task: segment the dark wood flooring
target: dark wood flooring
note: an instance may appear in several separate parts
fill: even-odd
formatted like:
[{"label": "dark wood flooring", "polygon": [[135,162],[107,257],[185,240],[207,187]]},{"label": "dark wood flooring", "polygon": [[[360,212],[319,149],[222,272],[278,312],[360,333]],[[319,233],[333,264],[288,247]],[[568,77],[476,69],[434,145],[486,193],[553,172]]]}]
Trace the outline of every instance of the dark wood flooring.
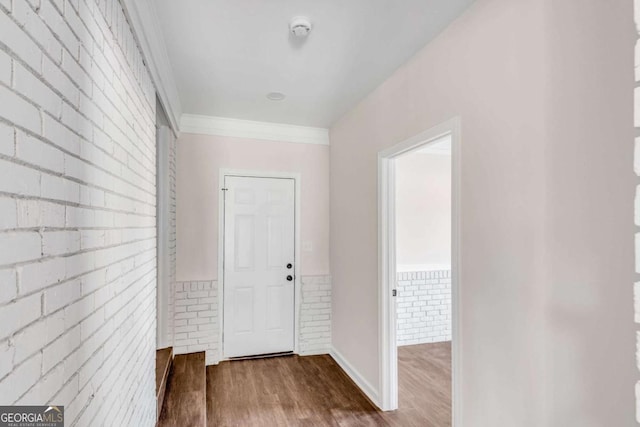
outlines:
[{"label": "dark wood flooring", "polygon": [[200,427],[206,425],[206,389],[205,352],[175,356],[167,383],[164,402],[158,423],[158,427]]},{"label": "dark wood flooring", "polygon": [[170,371],[173,356],[171,347],[167,348],[156,350],[156,387],[157,409],[158,420],[161,413],[165,395],[167,383]]},{"label": "dark wood flooring", "polygon": [[169,360],[172,356],[172,348],[166,348],[164,349],[160,349],[156,351],[156,395],[158,394],[162,385],[163,381],[168,374]]},{"label": "dark wood flooring", "polygon": [[274,426],[356,426],[446,427],[451,425],[450,343],[399,347],[399,373],[400,407],[398,411],[384,413],[377,410],[368,400],[330,356],[288,357],[226,362],[207,368],[207,426],[233,427]]}]

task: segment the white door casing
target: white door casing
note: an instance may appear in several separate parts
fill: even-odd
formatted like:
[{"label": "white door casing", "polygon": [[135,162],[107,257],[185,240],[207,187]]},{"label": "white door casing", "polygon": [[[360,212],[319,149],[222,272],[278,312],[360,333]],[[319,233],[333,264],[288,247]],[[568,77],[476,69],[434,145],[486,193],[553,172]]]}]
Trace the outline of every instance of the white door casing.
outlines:
[{"label": "white door casing", "polygon": [[452,294],[452,426],[464,425],[461,416],[462,399],[461,386],[461,366],[462,342],[460,330],[462,308],[460,298],[461,281],[460,277],[461,257],[461,242],[460,238],[461,218],[461,124],[458,116],[378,153],[378,233],[379,267],[379,347],[380,361],[379,370],[381,382],[379,396],[368,396],[384,411],[394,410],[398,408],[398,372],[396,330],[396,301],[393,295],[397,278],[396,267],[395,192],[395,180],[394,159],[403,154],[424,146],[446,135],[451,135],[452,147],[452,213],[451,232],[452,256],[451,260],[452,282],[451,288]]},{"label": "white door casing", "polygon": [[224,275],[223,346],[224,358],[241,357],[294,351],[295,283],[295,181],[291,179],[238,176],[224,176]]}]

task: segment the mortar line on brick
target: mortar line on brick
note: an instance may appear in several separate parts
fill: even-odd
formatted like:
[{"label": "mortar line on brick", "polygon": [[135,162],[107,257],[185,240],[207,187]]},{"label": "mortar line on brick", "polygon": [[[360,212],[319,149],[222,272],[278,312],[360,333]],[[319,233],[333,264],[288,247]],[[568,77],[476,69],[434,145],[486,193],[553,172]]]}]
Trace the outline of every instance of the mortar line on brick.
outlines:
[{"label": "mortar line on brick", "polygon": [[[0,116],[0,122],[10,125],[28,135],[52,146],[65,154],[75,158],[100,170],[116,178],[117,180],[125,182],[125,184],[133,186],[150,195],[154,194],[141,187],[124,180],[119,176],[108,170],[87,160],[80,155],[72,152],[56,144],[44,135],[34,133],[34,132]],[[91,141],[85,138],[74,130],[63,123],[47,112],[44,113],[56,120],[58,124],[62,126],[85,142],[90,144],[116,162],[125,167],[136,175],[146,183],[155,187],[157,182],[148,180],[132,169],[128,165],[114,157],[113,153],[109,153]],[[40,106],[30,101],[21,94],[16,92],[11,88],[7,88],[15,94],[21,97],[39,109]],[[73,179],[64,173],[63,173],[53,172],[57,175],[61,174],[69,179]],[[124,148],[120,146],[123,151],[128,152]],[[17,149],[17,135],[16,137],[16,151]],[[6,86],[0,83],[0,86]],[[117,143],[112,140],[112,142]]]},{"label": "mortar line on brick", "polygon": [[[117,311],[103,322],[103,324],[94,331],[69,352],[63,359],[53,366],[41,376],[46,376],[66,361],[88,341],[102,330],[109,322],[115,316],[133,302],[140,293],[154,281],[154,277],[144,285],[141,281],[155,269],[151,268],[150,270],[143,273],[133,282],[131,286],[141,284],[141,290],[136,294]],[[39,350],[41,351],[50,346],[68,332],[77,327],[81,327],[82,322],[103,308],[109,302],[118,296],[112,298],[72,326],[67,329],[57,337],[49,342],[46,347]],[[115,327],[114,330],[96,349],[91,355],[87,357],[85,361],[69,379],[70,381],[75,375],[79,375],[80,371],[95,354],[100,351],[113,335],[118,331]],[[27,361],[32,357],[38,353],[34,352],[18,365],[15,366],[19,367],[23,363]],[[67,384],[66,382],[61,389]],[[31,390],[27,390],[26,394]],[[133,315],[133,313],[127,318]],[[125,275],[124,273],[121,277]]]},{"label": "mortar line on brick", "polygon": [[[17,200],[23,200],[43,202],[68,207],[87,209],[94,211],[100,211],[137,216],[144,218],[155,218],[155,214],[148,214],[140,212],[129,211],[118,209],[83,204],[56,199],[52,199],[26,195],[21,195],[0,191],[0,197],[10,198]],[[1,233],[11,229],[7,229],[3,230],[0,230]],[[151,205],[146,206],[153,207],[155,210],[155,206]],[[144,204],[142,201],[137,203]],[[1,153],[0,158],[2,158]]]},{"label": "mortar line on brick", "polygon": [[[68,255],[62,256],[50,256],[38,258],[34,260],[11,264],[1,265],[0,269],[18,269],[26,266],[44,263],[56,259],[64,259],[99,251],[134,245],[140,243],[150,241],[155,241],[155,236],[144,239],[140,239],[120,244],[87,249],[78,251]],[[116,264],[132,257],[130,256],[124,258],[120,258],[118,261],[88,270],[82,273],[62,280],[53,284],[48,285],[36,291],[28,293],[19,293],[15,300],[0,305],[1,309],[14,302],[19,298],[24,298],[35,294],[42,291],[92,273]],[[154,246],[143,250],[136,255],[139,255],[148,251],[157,249],[155,245]]]},{"label": "mortar line on brick", "polygon": [[[141,56],[144,58],[144,55],[140,46],[139,40],[138,40],[136,35],[134,33],[133,35],[134,39]],[[158,86],[156,83],[153,78],[150,78],[150,81],[155,93],[159,93]],[[144,66],[148,73],[150,77],[151,75],[151,74],[150,70],[148,66],[148,61],[145,60],[145,64]],[[154,109],[156,105],[152,105],[148,100],[144,99],[144,102],[146,102],[148,107]],[[126,17],[126,12],[125,15]],[[127,19],[128,21],[128,16]]]},{"label": "mortar line on brick", "polygon": [[[149,156],[128,136],[127,132],[118,126],[93,100],[93,94],[88,94],[78,85],[73,77],[62,68],[62,64],[57,64],[56,60],[52,57],[44,46],[34,37],[11,15],[10,18],[24,33],[28,37],[39,47],[43,58],[46,56],[50,61],[58,67],[59,71],[65,75],[74,86],[77,89],[85,95],[101,112],[105,119],[109,119],[111,122],[122,134],[150,163],[154,160]],[[95,123],[80,110],[79,106],[80,98],[77,105],[70,100],[55,87],[43,78],[43,74],[34,69],[14,52],[6,45],[0,41],[0,49],[4,51],[11,56],[13,60],[16,60],[39,80],[65,101],[79,114],[103,132],[103,128]],[[38,13],[36,15],[48,29],[51,33],[67,52],[71,53],[66,47],[64,43],[42,18]],[[118,110],[111,99],[105,92],[98,88],[115,109]],[[88,72],[76,59],[76,63],[90,78],[92,73]],[[4,85],[11,89],[14,87],[15,72],[13,71],[14,65],[12,67],[12,83],[11,87]],[[117,93],[116,95],[122,103],[128,107],[128,102]],[[143,139],[133,127],[129,127],[141,141]],[[105,73],[96,62],[96,66],[104,76]],[[55,118],[55,120],[62,124],[61,118]],[[32,105],[39,106],[27,98]],[[128,110],[129,115],[133,115],[133,111]],[[91,82],[95,87],[95,80]],[[13,93],[18,93],[14,89]]]},{"label": "mortar line on brick", "polygon": [[[152,196],[154,195],[143,188],[124,180],[119,176],[89,161],[77,154],[71,152],[59,146],[44,136],[37,134],[26,128],[3,117],[0,117],[0,123],[5,123],[31,136],[54,147],[60,151],[94,167],[108,174],[113,176],[118,180],[122,181]],[[145,182],[151,185],[155,186],[155,182],[150,181],[143,177],[127,165],[116,158],[110,153],[108,153],[93,143],[66,126],[65,123],[57,122],[66,128],[107,155],[115,161],[119,163],[140,177]],[[0,82],[0,86],[5,87],[13,93],[35,107],[40,109],[40,105],[33,102],[20,93]],[[17,156],[17,136],[14,136],[14,149]],[[22,160],[16,157],[2,156],[9,159]],[[59,175],[60,173],[54,171],[54,174]],[[47,114],[53,118],[48,112]],[[124,148],[120,147],[125,151]],[[40,126],[42,127],[42,122]]]},{"label": "mortar line on brick", "polygon": [[[46,232],[62,232],[67,231],[71,232],[94,231],[116,231],[139,230],[153,230],[157,227],[151,225],[149,226],[132,226],[110,227],[44,227]],[[32,232],[36,231],[40,228],[36,227],[31,227],[27,228],[20,228],[11,231],[14,232],[21,232],[25,231]],[[4,231],[0,230],[0,234]]]},{"label": "mortar line on brick", "polygon": [[[63,359],[41,375],[45,376],[62,364],[96,334],[115,316],[136,298],[131,298],[128,302],[123,305],[120,309],[112,314],[109,318],[105,318],[103,324],[83,340],[81,340],[77,346],[69,350],[69,353]],[[44,347],[39,350],[39,352],[49,347],[56,341],[72,330],[76,327],[81,325],[82,322],[106,306],[110,302],[119,296],[115,295],[99,307],[81,319],[75,324],[70,326],[54,339],[53,339]],[[153,261],[149,261],[138,268],[134,268],[122,274],[104,286],[107,286],[117,282],[118,280],[132,272],[140,269],[148,264],[153,264]],[[133,281],[131,286],[133,286],[148,275],[154,271],[155,267],[153,265],[150,269],[142,273]],[[29,325],[37,323],[38,321],[54,315],[67,307],[62,308],[38,319]],[[112,335],[114,334],[110,334],[92,355],[99,351]],[[71,305],[86,297],[86,295],[70,303]],[[38,352],[35,352],[25,358],[25,361],[29,359]],[[154,281],[153,277],[145,286],[147,286]],[[77,370],[78,374],[84,364]],[[99,291],[101,289],[96,289],[92,294]],[[118,329],[115,328],[113,333]],[[91,358],[88,356],[87,361]]]},{"label": "mortar line on brick", "polygon": [[[149,81],[154,88],[156,93],[158,88],[151,75],[150,68],[149,70],[148,62],[145,57],[139,41],[136,34],[131,29],[130,19],[120,1],[121,0],[117,0],[120,14],[124,17],[129,29],[129,31],[134,41],[136,50],[140,59],[143,63],[143,67],[146,71],[147,76],[149,77]],[[105,19],[105,23],[114,40],[118,41],[112,28]],[[115,44],[124,58],[126,58],[126,55],[120,43],[115,42]],[[155,104],[150,103],[145,97],[144,101],[147,102],[147,106],[152,110],[155,111]],[[126,62],[133,68],[133,65],[127,60]],[[144,83],[139,81],[137,82],[141,85]]]},{"label": "mortar line on brick", "polygon": [[[104,349],[104,344],[117,332],[117,328],[114,328],[114,330],[91,355],[88,356],[84,362],[68,380],[68,381],[63,384],[58,391],[62,391],[67,384],[77,376],[79,379],[80,372],[84,366],[86,366],[95,355],[102,349]],[[61,361],[41,376],[44,377],[57,368],[60,364],[64,364],[66,360],[82,347],[83,344],[85,343],[107,325],[107,318],[103,324],[84,340],[81,340],[80,344],[76,347]],[[48,344],[48,346],[61,337],[67,332],[75,327],[80,325],[83,321],[79,321],[77,324],[67,330],[62,334]],[[34,356],[38,354],[35,352],[18,365],[14,366],[14,369],[29,361]],[[21,395],[14,403],[20,400],[34,388],[32,387]],[[133,298],[120,309],[123,309],[136,300]],[[103,305],[86,317],[83,320],[89,317],[100,309],[104,307]],[[144,287],[148,286],[154,281],[152,280],[141,289],[139,293],[143,291]],[[87,381],[85,387],[91,385],[91,381]],[[125,320],[134,315],[133,311]],[[109,318],[109,320],[119,312],[120,310]],[[145,278],[143,277],[150,272],[148,272],[139,279]],[[103,366],[104,362],[96,370]],[[83,391],[80,388],[78,392]],[[45,348],[39,350],[41,351]],[[80,396],[79,392],[78,396]]]},{"label": "mortar line on brick", "polygon": [[[66,20],[64,16],[64,1],[63,4],[63,10],[60,10],[56,3],[50,0],[40,0],[43,1],[49,1],[49,2],[53,7],[59,13],[61,17],[66,23]],[[72,28],[68,25],[67,25],[70,30]],[[79,38],[74,34],[78,40],[79,42]]]},{"label": "mortar line on brick", "polygon": [[[53,171],[45,168],[39,165],[30,163],[17,157],[0,154],[0,158],[23,166],[27,166],[31,169],[46,173],[53,176],[66,179],[86,187],[98,189],[107,193],[133,201],[149,205],[149,203],[144,201],[141,199],[115,192],[114,190],[99,186],[62,173]],[[120,178],[116,178],[120,181],[137,189],[151,197],[155,198],[155,195],[144,189]],[[24,132],[24,128],[17,125],[0,117],[0,123],[6,123]],[[72,156],[106,173],[112,174],[101,168],[73,154]],[[17,150],[17,136],[14,144],[14,150]],[[40,138],[39,140],[43,142],[49,142]],[[54,145],[56,149],[60,149],[59,147]],[[30,136],[34,136],[32,133]]]},{"label": "mortar line on brick", "polygon": [[[83,141],[92,145],[97,149],[134,173],[146,182],[155,185],[155,182],[150,181],[140,174],[127,163],[124,162],[113,156],[113,154],[105,150],[93,141],[86,138],[74,129],[70,127],[65,123],[61,121],[61,118],[57,118],[50,113],[46,111],[43,113],[46,114],[50,117],[57,123],[78,137]],[[32,135],[42,140],[45,140],[60,149],[73,156],[83,160],[81,156],[67,150],[63,147],[58,146],[54,142],[49,140],[45,135],[36,135]],[[155,160],[145,156],[143,152],[139,150],[138,141],[134,141],[127,137],[133,148],[137,150],[150,163],[155,164]],[[110,141],[129,155],[129,151],[122,144],[109,136]],[[104,111],[104,119],[112,123],[121,133],[125,134],[113,121]],[[142,162],[138,162],[146,172],[153,174],[155,173],[155,169],[150,169]],[[94,123],[91,124],[106,135],[106,132]]]},{"label": "mortar line on brick", "polygon": [[[118,352],[113,352],[107,356],[103,361],[103,362],[98,369],[100,369],[107,361],[110,356]],[[141,356],[140,355],[145,353],[137,351],[133,353],[139,356],[136,357],[140,358]],[[103,383],[99,385],[95,391],[96,393],[99,392],[103,384]],[[148,309],[151,313],[152,311],[152,305],[150,304]],[[143,341],[138,341],[138,345],[143,345]],[[156,324],[153,322],[147,322],[154,326]],[[134,315],[132,313],[131,315],[127,317],[127,319],[132,316]],[[150,285],[151,283],[150,281],[145,287]],[[124,372],[120,372],[120,376],[124,374]],[[153,314],[149,313],[148,315],[149,317]],[[139,292],[143,292],[144,288],[144,286],[141,291]],[[151,329],[150,325],[147,329]],[[124,354],[124,351],[119,353]],[[87,384],[88,385],[90,384],[90,380]],[[107,391],[111,391],[113,389],[111,389]],[[119,359],[115,361],[117,362]]]}]

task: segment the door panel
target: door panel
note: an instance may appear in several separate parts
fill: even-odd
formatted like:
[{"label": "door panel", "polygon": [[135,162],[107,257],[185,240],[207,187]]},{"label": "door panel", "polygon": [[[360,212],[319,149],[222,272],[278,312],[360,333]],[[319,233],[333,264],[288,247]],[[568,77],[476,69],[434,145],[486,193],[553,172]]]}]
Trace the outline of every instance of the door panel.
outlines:
[{"label": "door panel", "polygon": [[288,261],[284,259],[286,231],[286,228],[284,222],[284,218],[270,216],[267,220],[267,266],[270,270],[282,268]]},{"label": "door panel", "polygon": [[255,239],[255,220],[254,216],[248,215],[236,215],[234,219],[235,224],[234,237],[235,241],[234,250],[235,270],[240,271],[253,271],[254,267],[254,257],[255,253],[254,249],[256,244]]},{"label": "door panel", "polygon": [[282,306],[286,299],[286,291],[285,286],[278,285],[276,286],[269,286],[267,292],[267,330],[275,331],[276,330],[282,330],[283,326],[286,322],[284,317],[288,315],[286,308]]},{"label": "door panel", "polygon": [[294,280],[288,281],[287,276],[294,276],[294,268],[288,269],[287,264],[295,264],[295,180],[288,179],[225,176],[224,238],[224,327],[223,352],[225,357],[236,357],[294,351]]},{"label": "door panel", "polygon": [[253,299],[254,289],[250,287],[245,288],[236,288],[234,292],[234,296],[233,300],[234,304],[233,317],[234,321],[233,325],[235,333],[251,333],[254,331],[253,314]]}]

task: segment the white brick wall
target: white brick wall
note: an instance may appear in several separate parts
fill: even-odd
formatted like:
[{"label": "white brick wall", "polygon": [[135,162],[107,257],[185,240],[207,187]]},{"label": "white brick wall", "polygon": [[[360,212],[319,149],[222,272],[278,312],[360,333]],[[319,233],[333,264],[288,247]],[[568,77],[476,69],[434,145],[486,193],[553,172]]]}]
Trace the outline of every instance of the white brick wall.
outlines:
[{"label": "white brick wall", "polygon": [[299,333],[299,353],[302,355],[323,354],[329,353],[331,348],[331,301],[332,297],[331,288],[331,276],[303,276],[301,281],[302,295],[300,308],[299,323],[298,329]]},{"label": "white brick wall", "polygon": [[[173,318],[174,350],[175,354],[179,354],[206,351],[206,365],[217,364],[221,357],[219,346],[218,281],[194,281],[192,282],[178,282],[173,285]],[[303,355],[320,354],[325,354],[329,352],[331,344],[331,278],[327,276],[303,276],[301,283],[302,290],[299,321],[297,328],[299,344],[299,354]]]},{"label": "white brick wall", "polygon": [[205,351],[206,365],[217,364],[220,358],[218,349],[219,335],[217,285],[217,281],[194,281],[192,282],[178,282],[173,285],[174,320],[173,318],[174,354],[181,354]]},{"label": "white brick wall", "polygon": [[451,340],[451,271],[446,269],[441,271],[403,272],[398,272],[397,291],[397,337],[397,346],[449,341]]},{"label": "white brick wall", "polygon": [[[169,149],[169,241],[169,283],[173,285],[176,281],[176,255],[177,251],[176,238],[176,200],[176,178],[177,146],[177,140],[172,133],[170,140]],[[174,343],[173,333],[174,325],[173,326],[174,316],[174,291],[169,293],[169,306],[167,316],[168,343]]]},{"label": "white brick wall", "polygon": [[[634,90],[635,100],[635,110],[634,119],[636,130],[636,135],[638,135],[640,130],[640,39],[637,39],[635,53],[635,72],[636,86]],[[640,325],[640,282],[634,284],[634,294],[635,322]],[[640,142],[640,137],[636,137],[634,153],[634,169],[636,176],[640,177]],[[638,184],[636,191],[635,204],[635,225],[640,227],[640,178],[636,179]],[[640,274],[640,232],[636,232],[635,239],[636,272]],[[636,397],[636,420],[640,424],[640,381],[637,381],[635,393]],[[634,0],[636,31],[640,35],[640,0]],[[638,369],[640,370],[640,333],[636,333],[636,337],[638,350],[636,356]]]},{"label": "white brick wall", "polygon": [[154,386],[156,248],[155,233],[155,91],[119,1],[113,0],[0,0],[0,209],[0,404],[50,404],[65,405],[67,426],[91,426],[108,420],[111,425],[134,426],[154,426],[156,408]]},{"label": "white brick wall", "polygon": [[[166,167],[167,179],[158,181],[160,186],[167,185],[165,196],[159,195],[160,204],[165,200],[168,205],[166,211],[160,210],[163,214],[158,216],[158,221],[167,221],[167,231],[166,242],[159,241],[159,245],[166,244],[166,254],[161,254],[162,257],[166,256],[165,260],[159,262],[165,262],[168,271],[164,272],[160,271],[160,274],[166,274],[167,285],[169,288],[165,296],[168,306],[166,311],[165,330],[161,333],[166,333],[166,340],[163,345],[170,346],[174,346],[173,330],[174,312],[174,302],[176,278],[176,172],[177,140],[175,136],[165,123],[167,120],[163,114],[158,116],[158,122],[163,124],[159,128],[159,139],[164,140],[164,135],[168,136],[167,163],[160,166],[160,174]],[[163,280],[159,280],[159,286],[161,286]],[[157,104],[157,108],[163,108]],[[160,153],[157,155],[161,156],[164,154]],[[160,312],[157,316],[161,316]]]}]

